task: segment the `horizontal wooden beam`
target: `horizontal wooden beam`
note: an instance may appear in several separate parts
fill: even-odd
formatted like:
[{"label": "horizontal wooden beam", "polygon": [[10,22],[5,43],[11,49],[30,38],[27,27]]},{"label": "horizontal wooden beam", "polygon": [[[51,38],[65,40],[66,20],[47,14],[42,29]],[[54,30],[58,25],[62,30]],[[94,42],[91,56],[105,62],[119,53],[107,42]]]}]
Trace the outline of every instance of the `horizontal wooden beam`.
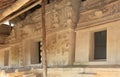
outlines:
[{"label": "horizontal wooden beam", "polygon": [[0,10],[1,10],[8,7],[14,3],[15,3],[15,0],[10,0],[8,1],[1,1],[0,4]]},{"label": "horizontal wooden beam", "polygon": [[31,0],[17,0],[13,5],[3,11],[1,15],[0,13],[0,21],[6,17],[19,9],[28,2]]},{"label": "horizontal wooden beam", "polygon": [[0,20],[0,25],[7,21],[8,21],[20,15],[34,7],[39,4],[41,4],[42,0],[39,0],[30,6],[20,11],[19,11],[13,15],[8,17],[5,17],[1,22]]}]

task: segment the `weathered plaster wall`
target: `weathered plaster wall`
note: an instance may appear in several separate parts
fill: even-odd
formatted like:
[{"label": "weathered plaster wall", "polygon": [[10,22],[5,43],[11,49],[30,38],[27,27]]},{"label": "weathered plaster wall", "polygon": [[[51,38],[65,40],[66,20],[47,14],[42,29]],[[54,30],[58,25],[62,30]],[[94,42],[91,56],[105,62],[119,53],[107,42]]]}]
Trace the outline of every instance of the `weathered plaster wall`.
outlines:
[{"label": "weathered plaster wall", "polygon": [[70,30],[64,30],[66,31],[61,31],[53,34],[49,36],[48,37],[47,45],[48,57],[49,60],[48,61],[49,64],[56,65],[56,66],[59,65],[59,66],[64,65],[68,65],[66,64],[71,63],[72,59],[71,57],[75,54],[73,54],[71,53],[75,50],[74,49],[72,45],[74,41],[73,41],[75,33],[74,35],[74,31]]},{"label": "weathered plaster wall", "polygon": [[[107,45],[108,49],[108,62],[112,64],[119,64],[120,62],[120,57],[119,59],[120,54],[119,56],[120,52],[120,47],[119,49],[120,43],[120,36],[119,38],[120,30],[120,25],[119,27],[120,22],[119,21],[110,25],[112,25],[112,26],[108,28],[108,42],[107,40],[108,44],[107,42],[108,47]],[[114,27],[115,26],[117,27]]]},{"label": "weathered plaster wall", "polygon": [[0,52],[0,62],[1,60],[0,65],[0,66],[4,66],[4,52]]},{"label": "weathered plaster wall", "polygon": [[[119,65],[120,64],[120,60],[119,56],[120,52],[119,45],[120,45],[119,38],[120,30],[119,32],[120,26],[119,27],[120,21],[116,21],[104,24],[100,24],[104,21],[113,20],[112,18],[119,18],[119,7],[116,7],[120,4],[114,1],[117,1],[115,0],[106,0],[102,2],[106,4],[113,2],[111,1],[113,1],[115,5],[111,4],[112,5],[108,5],[102,9],[92,10],[90,12],[90,8],[94,9],[101,0],[92,1],[90,0],[86,0],[88,1],[83,3],[86,3],[81,6],[84,7],[79,9],[80,4],[79,1],[81,0],[63,0],[59,2],[55,2],[51,4],[47,5],[46,11],[46,16],[47,40],[47,55],[48,65],[53,67],[58,66],[70,65],[74,63],[74,57],[75,59],[75,65],[103,65],[103,67],[110,67],[105,65]],[[10,53],[10,60],[9,65],[13,67],[14,66],[32,66],[31,63],[31,58],[30,53],[34,51],[33,47],[33,43],[36,42],[41,41],[42,36],[41,35],[41,10],[39,9],[32,13],[27,16],[26,15],[25,19],[18,22],[16,21],[15,25],[16,25],[12,31],[11,35],[7,38],[9,43],[10,44],[5,47],[9,47]],[[114,66],[117,67],[116,69],[112,66],[113,68],[97,68],[100,66],[93,66],[89,68],[86,67],[88,66],[78,66],[74,67],[58,68],[48,68],[48,77],[114,77],[119,76],[119,70],[120,72],[119,66]],[[102,30],[107,30],[107,57],[106,61],[91,61],[93,57],[93,52],[92,54],[93,48],[93,33],[97,31],[101,31]],[[0,64],[2,67],[4,64],[4,60],[3,56],[0,56],[1,63]],[[35,73],[39,72],[41,73],[44,72],[40,69],[35,69]],[[80,16],[78,15],[80,9],[83,12],[80,12]],[[76,34],[74,29],[77,26],[76,32]],[[0,49],[0,51],[5,51],[4,49]],[[110,11],[111,7],[113,7],[112,11]],[[79,18],[80,18],[79,23],[78,20]],[[77,21],[78,22],[78,27],[77,25]],[[96,27],[91,27],[91,26],[95,26]],[[2,52],[0,55],[3,54]],[[114,16],[112,15],[115,14]]]},{"label": "weathered plaster wall", "polygon": [[[119,15],[119,9],[120,1],[114,0],[104,0],[106,1],[97,0],[90,2],[92,0],[86,0],[88,1],[84,1],[81,5],[80,12],[80,17],[76,30],[76,48],[75,53],[76,51],[75,60],[75,64],[88,64],[97,65],[114,64],[119,64],[119,62],[120,62],[118,57],[119,57],[119,25],[120,21],[118,20],[120,16]],[[106,61],[93,61],[93,48],[94,44],[93,33],[97,31],[101,31],[102,30],[107,30],[107,57]],[[81,54],[82,56],[79,55]]]},{"label": "weathered plaster wall", "polygon": [[[56,66],[71,65],[74,63],[75,49],[75,34],[74,30],[77,25],[77,23],[79,18],[79,14],[80,0],[72,1],[74,0],[64,0],[60,1],[55,1],[47,5],[46,6],[46,20],[47,44],[47,51],[48,65],[51,66]],[[25,15],[22,19],[18,17],[13,20],[15,23],[15,28],[14,26],[10,36],[8,37],[6,42],[10,43],[9,44],[10,50],[10,64],[8,65],[12,66],[31,65],[31,54],[29,53],[34,52],[33,46],[34,48],[34,42],[42,41],[41,28],[42,23],[41,20],[41,9],[37,9],[36,11],[29,14],[25,17]],[[34,57],[33,60],[35,59]]]},{"label": "weathered plaster wall", "polygon": [[[75,61],[76,63],[85,64],[92,64],[99,65],[103,64],[101,65],[106,64],[119,64],[120,62],[119,56],[120,52],[118,51],[120,51],[119,47],[120,43],[119,41],[120,37],[119,39],[120,30],[119,32],[120,26],[119,27],[120,21],[114,21],[116,22],[106,23],[108,24],[99,25],[95,27],[84,29],[76,31],[77,35],[76,33],[76,50]],[[93,55],[91,55],[93,51],[92,48],[93,50],[93,42],[94,44],[93,39],[94,41],[93,37],[93,33],[97,31],[101,31],[103,30],[107,30],[107,57],[106,61],[99,61],[98,63],[95,61],[91,61],[91,58],[89,58]],[[81,55],[83,56],[80,56]]]},{"label": "weathered plaster wall", "polygon": [[78,24],[77,29],[82,29],[88,27],[93,27],[97,25],[103,24],[116,21],[117,20],[119,20],[120,16],[119,17],[120,11],[120,1],[118,0],[93,0],[95,1],[89,0],[85,0],[87,1],[82,2],[80,9],[80,16],[79,14],[80,18],[79,16],[80,19]]},{"label": "weathered plaster wall", "polygon": [[11,47],[10,56],[10,66],[15,67],[19,66],[19,57],[20,57],[19,53],[20,53],[18,45],[14,46]]}]

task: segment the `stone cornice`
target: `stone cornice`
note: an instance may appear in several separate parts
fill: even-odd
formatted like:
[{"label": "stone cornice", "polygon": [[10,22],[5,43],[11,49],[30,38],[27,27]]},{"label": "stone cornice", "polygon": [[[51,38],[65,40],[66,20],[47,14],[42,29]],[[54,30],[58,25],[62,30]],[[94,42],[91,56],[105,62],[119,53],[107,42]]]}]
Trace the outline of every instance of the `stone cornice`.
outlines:
[{"label": "stone cornice", "polygon": [[91,0],[88,0],[81,3],[81,5],[80,12],[84,12],[92,9],[96,9],[102,6],[104,6],[112,3],[117,1],[119,0],[93,0],[95,1]]},{"label": "stone cornice", "polygon": [[78,24],[77,29],[80,29],[93,26],[106,23],[111,22],[117,20],[119,20],[120,18],[120,1],[115,1],[115,2],[108,4],[102,7],[101,5],[101,7],[97,9],[93,9],[85,12],[80,13],[80,19]]}]

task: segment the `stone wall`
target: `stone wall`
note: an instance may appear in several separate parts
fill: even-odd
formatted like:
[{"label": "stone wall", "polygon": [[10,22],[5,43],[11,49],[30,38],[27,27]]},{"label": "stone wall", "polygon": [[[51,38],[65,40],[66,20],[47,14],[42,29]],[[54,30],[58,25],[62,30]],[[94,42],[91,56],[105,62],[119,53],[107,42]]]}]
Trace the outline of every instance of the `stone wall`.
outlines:
[{"label": "stone wall", "polygon": [[80,14],[80,19],[78,24],[77,29],[81,29],[90,27],[97,26],[101,24],[103,24],[116,21],[117,20],[119,20],[120,16],[119,17],[120,11],[120,6],[119,8],[120,2],[119,0],[107,0],[101,1],[103,0],[96,0],[92,1],[90,0],[86,0],[88,1],[84,1],[81,5]]},{"label": "stone wall", "polygon": [[[47,56],[48,66],[53,67],[55,67],[53,68],[48,68],[48,77],[118,77],[120,71],[119,66],[120,62],[119,55],[120,51],[119,47],[120,43],[119,38],[120,30],[119,32],[120,26],[120,21],[116,21],[102,24],[102,21],[109,21],[106,19],[112,20],[112,21],[117,18],[119,19],[119,0],[116,3],[116,0],[104,0],[103,2],[100,0],[87,0],[82,3],[80,3],[80,0],[60,0],[52,3],[46,6],[46,17],[47,39]],[[41,64],[37,64],[33,65],[31,63],[31,52],[34,52],[34,43],[37,42],[42,41],[41,28],[41,9],[37,9],[35,12],[31,13],[22,19],[18,20],[20,18],[16,18],[14,21],[16,22],[11,34],[7,39],[6,42],[7,44],[2,46],[0,50],[0,67],[4,66],[4,51],[9,50],[10,55],[9,58],[9,67],[13,67],[13,68],[17,67],[26,66],[22,68],[24,68],[28,66],[41,66]],[[107,59],[104,61],[91,61],[91,60],[93,56],[92,51],[93,53],[93,33],[102,30],[107,30]],[[43,70],[41,69],[33,69],[35,73],[43,74]],[[57,66],[68,66],[64,68],[55,68]],[[104,3],[104,7],[102,9],[100,8],[102,3]],[[74,66],[68,67],[69,65],[73,65],[74,63]],[[115,8],[111,10],[111,7]],[[115,7],[118,7],[116,11]],[[80,8],[80,4],[81,5],[82,8]],[[96,11],[96,6],[98,7]],[[96,27],[91,27],[91,26],[95,26]],[[96,5],[100,3],[100,5]],[[10,76],[13,77],[15,76]]]},{"label": "stone wall", "polygon": [[[76,10],[79,10],[80,2],[79,0],[74,1],[72,0],[71,1],[67,0],[63,0],[61,1],[55,1],[47,5],[46,6],[46,19],[47,45],[47,50],[48,66],[55,66],[72,65],[74,61],[74,59],[75,43],[75,34],[74,30],[77,25],[78,20],[79,16],[79,11]],[[34,52],[33,48],[32,50],[33,44],[35,42],[42,41],[41,28],[42,23],[41,20],[41,9],[37,9],[37,10],[33,12],[22,18],[20,17],[18,17],[12,20],[13,21],[15,25],[12,30],[11,35],[7,38],[6,42],[9,43],[4,46],[6,49],[7,45],[10,47],[10,62],[9,64],[12,68],[12,66],[16,66],[31,65],[31,59],[30,52]],[[2,47],[1,49],[2,52]]]},{"label": "stone wall", "polygon": [[[119,62],[120,62],[118,57],[119,57],[119,25],[120,21],[119,20],[120,16],[119,15],[120,11],[119,10],[120,1],[118,0],[103,0],[105,1],[97,0],[94,1],[88,0],[86,1],[85,1],[81,4],[79,20],[76,30],[76,42],[75,59],[75,64],[89,65],[100,65],[119,64]],[[103,30],[107,30],[107,59],[104,61],[94,61],[92,60],[94,52],[93,53],[94,49],[93,45],[94,43],[94,33]],[[83,56],[80,56],[81,55]]]},{"label": "stone wall", "polygon": [[[94,24],[100,20],[100,22],[99,24],[102,22],[101,20],[106,20],[107,22],[107,18],[112,17],[116,17],[115,15],[119,14],[119,8],[120,7],[116,8],[113,7],[118,7],[113,4],[119,5],[119,1],[107,0],[106,0],[102,2],[99,0],[94,1],[90,3],[89,0],[81,3],[80,0],[72,1],[74,0],[64,0],[60,1],[55,1],[47,5],[46,6],[46,19],[47,45],[47,49],[48,65],[51,66],[52,66],[72,65],[74,62],[74,60],[79,63],[80,62],[84,63],[89,62],[90,58],[88,57],[90,56],[89,51],[91,51],[91,47],[90,45],[92,41],[91,37],[91,31],[93,32],[100,29],[107,29],[109,33],[108,34],[110,38],[110,32],[115,31],[112,29],[110,29],[110,26],[104,27],[104,25],[96,25],[102,27],[92,27],[91,26],[91,25],[94,26]],[[31,61],[30,52],[33,52],[34,50],[32,48],[34,42],[42,41],[41,38],[42,38],[41,31],[41,24],[42,26],[41,19],[41,9],[37,9],[37,10],[31,13],[24,17],[18,17],[14,19],[13,20],[15,24],[15,27],[13,27],[11,34],[7,39],[6,37],[6,42],[7,44],[2,47],[0,51],[4,51],[3,48],[8,48],[9,46],[10,56],[10,66],[16,66],[31,65]],[[102,10],[103,12],[105,8],[106,9],[109,11],[109,15],[106,11],[101,15],[101,10],[94,10],[95,5],[92,4],[96,4],[94,3],[99,4],[97,3],[104,4],[104,8],[100,5],[98,9],[103,8]],[[111,55],[107,55],[109,63],[110,62],[115,61]],[[109,6],[115,8],[111,10],[111,12]],[[16,60],[12,59],[16,57],[16,56],[19,56],[19,58],[17,57]],[[103,62],[99,64],[107,64],[106,62]],[[112,54],[113,51],[109,50],[111,51],[111,52],[107,54]],[[114,25],[118,25],[120,23],[113,22],[117,24]],[[83,30],[83,26],[85,29],[85,26],[88,30],[84,29]],[[90,5],[92,5],[92,7],[88,8]],[[92,28],[88,28],[86,27],[90,27]],[[75,30],[76,28],[76,32],[75,34]],[[96,16],[97,14],[98,16],[98,17]],[[82,56],[79,55],[82,54]],[[97,63],[98,65],[99,63],[99,62]],[[115,19],[110,19],[113,20]],[[76,41],[76,46],[75,44]],[[108,42],[111,43],[113,42]],[[81,5],[81,9],[80,7]]]},{"label": "stone wall", "polygon": [[[119,32],[120,26],[119,27],[120,21],[115,21],[117,22],[106,23],[108,24],[97,25],[99,26],[89,28],[76,31],[76,49],[75,62],[79,64],[90,65],[115,65],[120,63],[119,54],[120,53],[119,50],[120,50],[119,47],[120,43],[119,40],[120,40],[119,36],[120,30]],[[106,46],[107,50],[107,59],[103,61],[98,61],[98,62],[94,60],[91,61],[92,56],[93,57],[92,53],[93,54],[94,49],[93,45],[94,47],[94,32],[102,31],[103,30],[107,30],[107,48]],[[83,56],[80,56],[81,55]]]}]

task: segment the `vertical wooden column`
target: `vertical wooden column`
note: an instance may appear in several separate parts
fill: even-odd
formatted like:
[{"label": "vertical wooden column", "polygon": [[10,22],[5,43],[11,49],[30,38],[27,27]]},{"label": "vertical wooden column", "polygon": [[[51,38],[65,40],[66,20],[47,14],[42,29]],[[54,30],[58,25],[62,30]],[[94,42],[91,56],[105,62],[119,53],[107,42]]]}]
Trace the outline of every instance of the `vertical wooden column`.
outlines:
[{"label": "vertical wooden column", "polygon": [[43,67],[43,77],[47,77],[47,59],[46,46],[46,31],[45,22],[46,24],[45,19],[45,0],[42,0],[42,40],[43,52],[42,57],[43,55],[42,59]]}]

